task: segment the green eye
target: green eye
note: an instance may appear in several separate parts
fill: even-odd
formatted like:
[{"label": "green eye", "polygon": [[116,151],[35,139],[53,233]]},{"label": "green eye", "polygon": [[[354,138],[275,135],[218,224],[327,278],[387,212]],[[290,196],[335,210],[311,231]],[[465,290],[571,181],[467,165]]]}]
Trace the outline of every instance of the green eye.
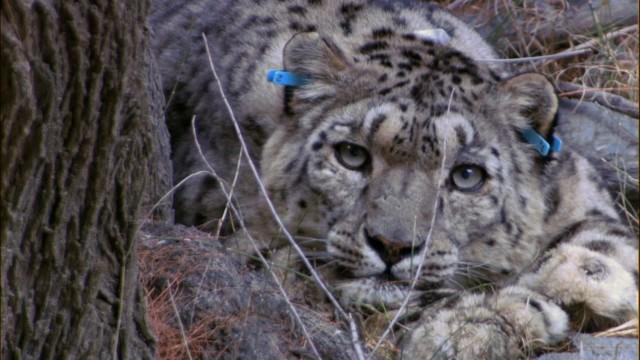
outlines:
[{"label": "green eye", "polygon": [[477,191],[484,184],[486,177],[486,173],[484,169],[478,166],[474,165],[461,165],[454,168],[451,173],[451,180],[454,185],[458,190],[465,191]]},{"label": "green eye", "polygon": [[340,142],[335,147],[335,152],[337,160],[346,168],[351,170],[362,171],[366,169],[369,164],[370,155],[364,147],[348,142]]}]

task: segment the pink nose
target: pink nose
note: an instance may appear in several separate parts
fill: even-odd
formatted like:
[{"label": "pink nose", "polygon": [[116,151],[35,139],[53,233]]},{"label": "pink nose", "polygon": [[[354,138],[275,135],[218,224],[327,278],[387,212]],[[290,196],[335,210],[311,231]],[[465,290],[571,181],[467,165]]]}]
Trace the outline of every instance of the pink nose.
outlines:
[{"label": "pink nose", "polygon": [[372,234],[365,228],[365,234],[367,243],[380,257],[385,264],[390,267],[407,257],[417,254],[421,251],[421,245],[416,244],[415,247],[413,244],[401,241],[394,241],[380,235]]}]

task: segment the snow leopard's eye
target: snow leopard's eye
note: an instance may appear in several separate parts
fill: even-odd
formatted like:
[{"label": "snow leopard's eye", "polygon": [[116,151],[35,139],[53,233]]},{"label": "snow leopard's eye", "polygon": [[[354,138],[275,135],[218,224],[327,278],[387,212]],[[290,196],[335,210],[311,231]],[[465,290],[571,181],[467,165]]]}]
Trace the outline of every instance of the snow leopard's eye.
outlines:
[{"label": "snow leopard's eye", "polygon": [[347,169],[358,171],[365,171],[369,165],[370,159],[369,152],[363,147],[353,143],[347,142],[341,142],[335,145],[335,154],[338,161]]},{"label": "snow leopard's eye", "polygon": [[484,169],[478,166],[465,164],[466,165],[461,165],[454,168],[451,173],[451,181],[456,188],[461,191],[471,192],[479,190],[484,183],[486,178],[486,173]]}]

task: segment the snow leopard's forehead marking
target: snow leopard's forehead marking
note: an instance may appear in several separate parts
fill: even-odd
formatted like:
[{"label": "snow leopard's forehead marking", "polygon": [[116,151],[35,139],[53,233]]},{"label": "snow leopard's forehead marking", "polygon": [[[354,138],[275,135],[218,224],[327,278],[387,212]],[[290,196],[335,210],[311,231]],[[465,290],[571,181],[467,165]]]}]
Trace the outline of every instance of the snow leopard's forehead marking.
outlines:
[{"label": "snow leopard's forehead marking", "polygon": [[[481,123],[480,128],[493,121],[487,113],[488,107],[482,104],[491,101],[490,95],[500,78],[491,68],[476,63],[456,50],[405,34],[394,36],[389,35],[385,39],[373,38],[355,50],[351,72],[357,73],[357,81],[346,80],[338,84],[335,97],[319,97],[316,104],[310,103],[312,109],[324,109],[300,121],[310,128],[317,128],[321,122],[342,121],[357,129],[361,142],[374,145],[382,152],[401,157],[420,156],[439,157],[439,143],[445,135],[451,138],[449,143],[465,144],[471,142],[477,130],[476,124]],[[293,91],[303,93],[307,91],[304,87]]]},{"label": "snow leopard's forehead marking", "polygon": [[449,146],[461,147],[471,143],[476,134],[476,129],[469,119],[458,113],[449,112],[438,116],[423,116],[415,110],[415,106],[410,106],[403,104],[386,103],[372,108],[365,115],[361,132],[365,137],[368,145],[376,152],[404,161],[412,158],[417,159],[428,159],[440,156],[441,149],[439,145],[446,137]]},{"label": "snow leopard's forehead marking", "polygon": [[479,134],[485,128],[493,126],[481,106],[476,104],[475,109],[467,108],[465,104],[460,104],[460,96],[456,96],[456,91],[462,92],[465,90],[453,89],[448,99],[434,97],[434,101],[418,103],[412,97],[385,97],[375,96],[333,110],[322,118],[323,125],[317,127],[336,134],[340,138],[365,146],[374,154],[391,162],[417,161],[424,164],[436,161],[441,157],[445,139],[448,151],[458,149],[473,143],[477,146],[481,142]]},{"label": "snow leopard's forehead marking", "polygon": [[454,87],[463,87],[467,89],[478,87],[485,83],[498,80],[497,74],[491,69],[472,60],[468,55],[445,44],[439,44],[427,39],[422,39],[410,33],[391,34],[387,39],[366,38],[364,45],[359,46],[354,52],[354,61],[359,62],[363,60],[368,64],[376,64],[385,69],[385,73],[379,77],[378,82],[393,85],[380,88],[377,94],[386,95],[398,88],[407,85],[411,85],[411,95],[417,101],[424,100],[428,90],[437,91],[440,96],[447,97],[447,93]]}]

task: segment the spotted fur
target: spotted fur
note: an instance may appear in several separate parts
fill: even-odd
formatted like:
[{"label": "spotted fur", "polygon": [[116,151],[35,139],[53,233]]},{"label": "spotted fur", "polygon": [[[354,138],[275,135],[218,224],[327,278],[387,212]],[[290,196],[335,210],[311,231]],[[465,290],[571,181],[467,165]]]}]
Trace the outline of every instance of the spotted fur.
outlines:
[{"label": "spotted fur", "polygon": [[[182,105],[200,117],[200,140],[209,159],[227,182],[231,182],[238,149],[204,57],[200,33],[207,33],[222,81],[256,160],[260,151],[261,178],[288,228],[311,253],[323,252],[325,275],[343,303],[350,306],[371,305],[393,310],[409,295],[412,309],[423,309],[422,317],[401,344],[408,359],[441,354],[446,358],[499,358],[518,352],[524,356],[566,337],[570,320],[589,313],[586,326],[597,327],[637,317],[637,243],[619,218],[610,197],[592,166],[570,148],[543,158],[520,134],[529,127],[550,139],[557,116],[557,98],[549,81],[537,73],[511,76],[488,60],[496,56],[471,28],[434,6],[420,4],[396,5],[383,1],[319,1],[187,2],[179,7],[155,3],[153,21],[157,34],[156,45],[166,87],[176,90],[172,107],[176,179],[204,167],[188,140],[180,138],[179,125],[186,120]],[[237,195],[250,229],[272,247],[278,234],[247,173],[242,170]],[[180,220],[194,224],[198,213],[214,219],[225,205],[224,197],[201,182],[187,187],[176,198]],[[310,80],[304,86],[283,88],[264,81],[269,68],[284,68]],[[443,28],[453,40],[444,45],[420,36],[419,30]],[[408,287],[425,256],[415,289]]]}]

